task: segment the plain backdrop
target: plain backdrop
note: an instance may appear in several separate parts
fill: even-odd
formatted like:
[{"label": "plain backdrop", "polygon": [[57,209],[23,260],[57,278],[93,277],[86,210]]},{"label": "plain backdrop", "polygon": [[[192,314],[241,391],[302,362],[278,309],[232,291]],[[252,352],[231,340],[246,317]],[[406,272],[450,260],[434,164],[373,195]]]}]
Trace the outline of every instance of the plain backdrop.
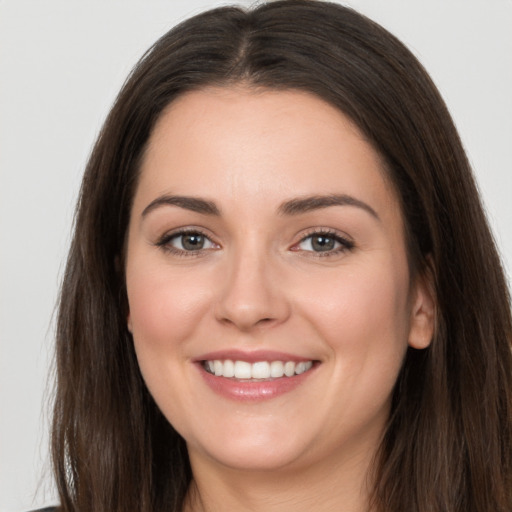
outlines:
[{"label": "plain backdrop", "polygon": [[[142,0],[70,2],[66,0],[0,0],[0,503],[0,512],[20,511],[56,502],[48,470],[47,402],[51,394],[51,384],[47,384],[53,343],[53,313],[69,240],[74,204],[85,162],[99,128],[117,92],[132,66],[151,43],[177,22],[194,13],[226,2],[193,0],[169,1]],[[474,167],[494,232],[510,277],[512,262],[512,0],[357,0],[348,3],[385,26],[407,44],[425,65],[446,99]],[[246,7],[253,2],[239,2]]]}]

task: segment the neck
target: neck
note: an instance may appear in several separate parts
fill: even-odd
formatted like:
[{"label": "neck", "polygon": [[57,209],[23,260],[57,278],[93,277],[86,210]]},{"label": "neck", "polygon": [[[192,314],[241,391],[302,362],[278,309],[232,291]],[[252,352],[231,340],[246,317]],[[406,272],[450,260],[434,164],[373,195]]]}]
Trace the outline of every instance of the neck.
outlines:
[{"label": "neck", "polygon": [[343,459],[336,453],[329,459],[299,468],[291,467],[268,471],[242,470],[222,466],[210,459],[206,463],[204,457],[196,458],[192,452],[190,456],[194,476],[183,512],[221,512],[233,510],[240,512],[309,512],[313,510],[317,512],[369,512],[369,499],[371,484],[368,472],[374,457],[374,451],[367,450],[351,454]]}]

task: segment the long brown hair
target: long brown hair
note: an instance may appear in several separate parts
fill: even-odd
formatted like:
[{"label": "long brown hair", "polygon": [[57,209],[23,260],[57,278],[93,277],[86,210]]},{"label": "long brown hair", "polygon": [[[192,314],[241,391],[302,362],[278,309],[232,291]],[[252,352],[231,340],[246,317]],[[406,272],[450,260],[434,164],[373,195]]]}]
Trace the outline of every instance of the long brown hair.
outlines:
[{"label": "long brown hair", "polygon": [[304,0],[283,0],[262,5],[250,11],[227,6],[190,18],[162,37],[142,58],[123,87],[107,119],[87,165],[76,214],[75,229],[62,287],[57,333],[57,383],[52,436],[54,469],[64,512],[180,511],[192,476],[184,441],[161,414],[141,379],[130,333],[126,326],[126,297],[123,272],[123,246],[141,158],[155,123],[165,107],[183,92],[212,85],[224,86],[241,82],[255,87],[304,90],[319,96],[351,118],[383,159],[389,177],[398,192],[405,221],[411,271],[432,275],[438,307],[436,332],[430,348],[420,351],[409,348],[394,392],[390,419],[375,467],[373,503],[378,510],[389,512],[510,512],[512,508],[512,322],[506,282],[467,159],[447,109],[430,78],[412,54],[390,33],[353,10],[335,4]]}]

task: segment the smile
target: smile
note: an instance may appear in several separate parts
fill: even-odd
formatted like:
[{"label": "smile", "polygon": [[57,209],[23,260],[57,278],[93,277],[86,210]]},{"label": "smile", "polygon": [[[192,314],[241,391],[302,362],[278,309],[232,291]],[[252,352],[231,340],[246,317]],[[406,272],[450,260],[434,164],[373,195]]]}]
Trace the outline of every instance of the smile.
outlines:
[{"label": "smile", "polygon": [[313,361],[303,361],[299,362],[289,361],[259,361],[252,363],[246,361],[238,360],[233,361],[229,359],[221,360],[216,359],[203,361],[203,367],[209,373],[216,376],[221,377],[254,381],[287,377],[291,377],[302,374],[311,369],[313,365]]}]

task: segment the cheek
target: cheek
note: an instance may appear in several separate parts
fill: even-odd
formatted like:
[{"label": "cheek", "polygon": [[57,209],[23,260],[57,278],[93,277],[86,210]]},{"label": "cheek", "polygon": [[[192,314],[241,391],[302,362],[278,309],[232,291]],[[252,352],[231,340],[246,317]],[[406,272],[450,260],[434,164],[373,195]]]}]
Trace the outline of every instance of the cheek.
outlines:
[{"label": "cheek", "polygon": [[182,341],[187,339],[205,313],[209,306],[210,298],[199,275],[190,275],[185,272],[179,273],[149,265],[139,265],[134,261],[132,267],[127,269],[127,290],[130,315],[129,320],[136,345],[142,344],[157,347],[179,346]]},{"label": "cheek", "polygon": [[340,363],[348,366],[347,371],[355,373],[363,366],[372,364],[399,366],[407,345],[409,322],[408,291],[409,281],[407,268],[389,261],[376,265],[363,265],[352,267],[350,271],[336,273],[323,283],[317,282],[314,290],[299,295],[303,298],[301,310],[321,334],[336,358],[341,359]]},{"label": "cheek", "polygon": [[138,262],[134,257],[127,266],[126,281],[129,309],[129,320],[140,370],[149,391],[167,418],[172,418],[174,427],[187,432],[181,421],[191,412],[184,415],[183,411],[188,411],[190,391],[187,387],[187,376],[184,370],[190,354],[188,348],[194,333],[206,315],[211,299],[208,295],[208,287],[204,287],[204,276],[185,272],[173,272],[167,265],[148,264],[148,260]]}]

